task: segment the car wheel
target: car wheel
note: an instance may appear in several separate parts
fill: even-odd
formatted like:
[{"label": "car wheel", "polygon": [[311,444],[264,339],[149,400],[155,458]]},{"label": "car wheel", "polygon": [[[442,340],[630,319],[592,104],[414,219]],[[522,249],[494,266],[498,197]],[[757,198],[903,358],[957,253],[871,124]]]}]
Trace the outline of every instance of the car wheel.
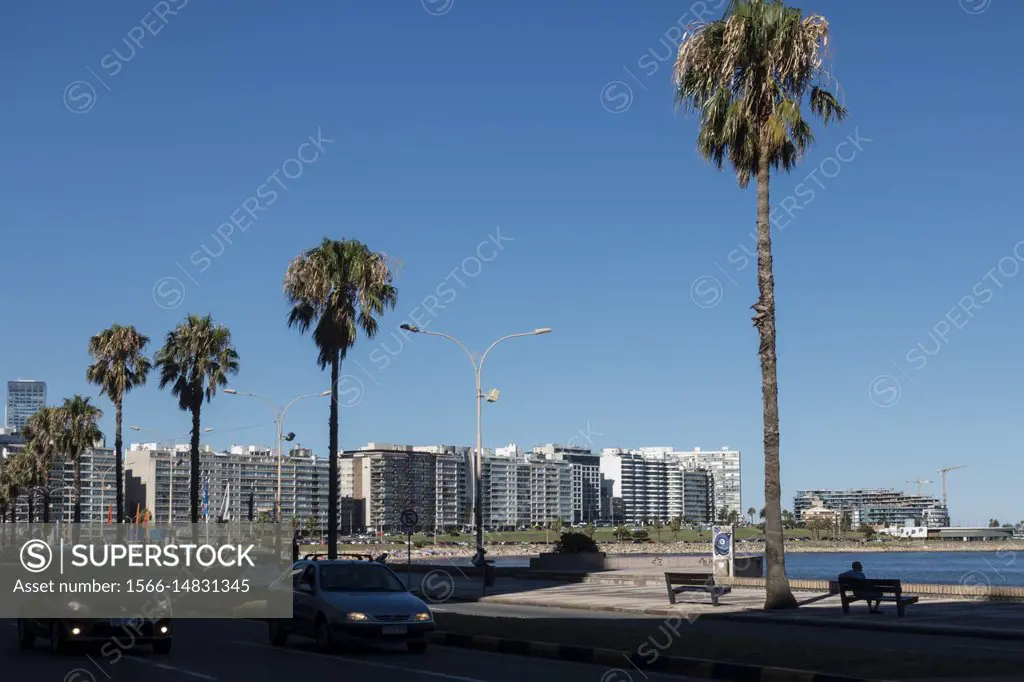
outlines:
[{"label": "car wheel", "polygon": [[156,640],[152,642],[152,648],[154,653],[160,655],[166,655],[170,653],[172,646],[172,639],[162,639],[160,640]]},{"label": "car wheel", "polygon": [[64,629],[58,620],[54,618],[51,622],[49,641],[51,651],[58,654],[65,654],[68,650],[68,644],[65,637]]},{"label": "car wheel", "polygon": [[24,619],[17,619],[17,634],[19,647],[25,650],[34,648],[35,636],[28,626]]},{"label": "car wheel", "polygon": [[316,639],[318,648],[323,652],[332,652],[335,648],[335,640],[329,624],[327,620],[322,617],[317,621],[317,635]]},{"label": "car wheel", "polygon": [[411,641],[407,643],[407,648],[410,653],[415,654],[422,654],[426,652],[427,648],[427,641]]},{"label": "car wheel", "polygon": [[280,620],[276,619],[270,619],[268,626],[269,639],[272,645],[277,646],[284,646],[287,644],[289,633],[283,626]]}]

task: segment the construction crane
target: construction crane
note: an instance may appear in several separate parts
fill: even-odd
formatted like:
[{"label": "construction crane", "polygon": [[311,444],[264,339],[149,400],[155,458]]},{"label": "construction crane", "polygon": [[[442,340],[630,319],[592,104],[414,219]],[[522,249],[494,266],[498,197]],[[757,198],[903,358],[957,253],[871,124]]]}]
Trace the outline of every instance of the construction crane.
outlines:
[{"label": "construction crane", "polygon": [[951,471],[966,468],[967,465],[959,465],[957,466],[940,468],[938,471],[942,478],[942,493],[943,505],[948,507],[947,489],[946,478],[946,474]]},{"label": "construction crane", "polygon": [[918,487],[917,488],[917,496],[920,497],[923,495],[923,485],[931,483],[933,481],[927,480],[917,479],[919,480],[906,481],[906,483],[916,483]]}]

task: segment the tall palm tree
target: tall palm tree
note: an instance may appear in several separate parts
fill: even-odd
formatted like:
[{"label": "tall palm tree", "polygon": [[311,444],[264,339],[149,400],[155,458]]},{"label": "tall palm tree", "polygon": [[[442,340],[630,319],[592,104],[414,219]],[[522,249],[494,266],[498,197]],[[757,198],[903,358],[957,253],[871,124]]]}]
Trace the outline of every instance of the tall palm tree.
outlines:
[{"label": "tall palm tree", "polygon": [[756,512],[756,509],[752,507],[749,507],[747,511],[747,516],[749,517],[750,525],[753,526],[754,524],[754,516]]},{"label": "tall palm tree", "polygon": [[35,488],[42,491],[42,523],[49,523],[50,501],[49,483],[54,460],[58,453],[58,442],[62,429],[62,422],[58,407],[44,407],[28,418],[23,428],[23,435],[27,443],[23,451],[26,456],[25,465],[30,467],[30,478],[26,484],[27,492],[29,520],[31,521],[34,507],[33,500],[37,497]]},{"label": "tall palm tree", "polygon": [[62,428],[56,439],[57,449],[73,463],[74,507],[73,520],[75,524],[81,524],[81,457],[83,452],[92,447],[103,437],[98,424],[103,415],[102,410],[91,403],[90,398],[77,395],[66,398],[61,406],[57,408],[58,419]]},{"label": "tall palm tree", "polygon": [[284,291],[292,307],[287,318],[288,326],[297,328],[303,334],[312,329],[313,340],[318,349],[318,363],[321,369],[331,368],[331,393],[329,436],[328,557],[337,558],[338,512],[338,386],[340,367],[349,349],[353,347],[360,329],[370,339],[378,332],[378,317],[396,304],[397,291],[393,284],[392,262],[385,254],[374,252],[358,240],[332,240],[325,238],[318,247],[305,251],[291,262],[284,277]]},{"label": "tall palm tree", "polygon": [[190,522],[195,525],[199,520],[199,501],[201,410],[204,398],[209,403],[215,395],[218,387],[228,385],[228,375],[236,375],[239,370],[239,357],[231,341],[231,334],[227,327],[215,324],[209,314],[203,317],[189,314],[183,322],[167,334],[164,346],[156,353],[155,364],[160,373],[160,389],[171,386],[171,394],[177,397],[180,410],[191,412],[192,421],[190,463]]},{"label": "tall palm tree", "polygon": [[769,183],[772,170],[790,171],[814,139],[809,125],[803,117],[802,107],[806,98],[810,109],[824,124],[845,118],[846,109],[827,87],[832,79],[827,68],[829,25],[824,17],[784,6],[780,0],[733,0],[722,19],[691,28],[681,42],[674,70],[677,100],[688,109],[699,112],[701,125],[698,140],[698,153],[721,169],[728,161],[742,188],[755,176],[757,185],[757,248],[759,300],[753,307],[753,321],[760,338],[759,354],[761,363],[764,436],[767,580],[765,609],[797,607],[785,571],[781,508],[775,297],[771,247]]},{"label": "tall palm tree", "polygon": [[143,352],[150,339],[139,333],[134,327],[115,324],[90,338],[88,352],[94,361],[87,369],[86,376],[88,381],[98,386],[102,394],[108,397],[115,406],[115,474],[116,496],[116,522],[121,525],[124,513],[122,449],[123,445],[122,434],[123,402],[125,394],[137,386],[144,385],[152,365]]}]

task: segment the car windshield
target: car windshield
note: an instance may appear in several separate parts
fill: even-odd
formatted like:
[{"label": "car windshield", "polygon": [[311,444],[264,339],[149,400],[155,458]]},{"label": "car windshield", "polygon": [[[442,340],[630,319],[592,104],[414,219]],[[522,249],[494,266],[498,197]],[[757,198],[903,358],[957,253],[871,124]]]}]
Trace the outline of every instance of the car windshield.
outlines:
[{"label": "car windshield", "polygon": [[378,564],[366,563],[364,564],[326,564],[320,566],[320,573],[321,589],[328,592],[402,592],[406,591],[405,585],[387,568]]}]

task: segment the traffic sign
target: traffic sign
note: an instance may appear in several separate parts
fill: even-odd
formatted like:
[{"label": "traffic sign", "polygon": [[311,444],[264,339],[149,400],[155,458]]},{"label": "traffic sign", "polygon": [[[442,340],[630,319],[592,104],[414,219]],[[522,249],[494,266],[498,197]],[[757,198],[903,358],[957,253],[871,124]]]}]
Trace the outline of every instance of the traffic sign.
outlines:
[{"label": "traffic sign", "polygon": [[419,518],[417,512],[412,509],[405,509],[401,515],[401,521],[403,526],[410,530],[417,525]]}]

